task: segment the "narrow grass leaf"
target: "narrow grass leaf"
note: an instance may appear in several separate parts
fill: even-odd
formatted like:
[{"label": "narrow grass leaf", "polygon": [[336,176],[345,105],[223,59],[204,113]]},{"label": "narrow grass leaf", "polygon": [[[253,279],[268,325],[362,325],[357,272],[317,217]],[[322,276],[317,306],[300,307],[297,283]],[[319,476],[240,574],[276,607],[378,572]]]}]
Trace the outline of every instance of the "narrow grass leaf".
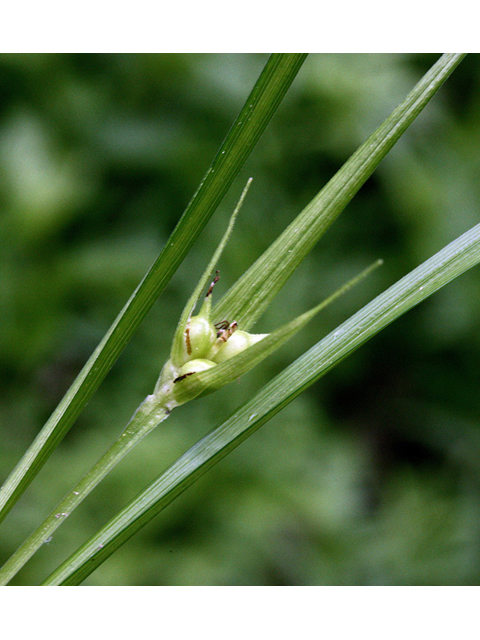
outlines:
[{"label": "narrow grass leaf", "polygon": [[262,134],[299,70],[307,54],[272,54],[239,115],[229,132],[200,185],[160,255],[128,301],[54,412],[9,477],[0,491],[0,522],[2,521],[66,434],[120,355],[126,345],[180,264],[218,205]]},{"label": "narrow grass leaf", "polygon": [[319,342],[266,385],[253,399],[246,403],[221,425],[214,429],[186,452],[94,536],[75,552],[45,581],[45,585],[78,585],[117,549],[217,462],[224,457],[285,406],[348,355],[389,324],[459,275],[480,262],[480,225],[477,225],[393,285]]},{"label": "narrow grass leaf", "polygon": [[[159,404],[153,394],[142,403],[121,435],[110,448],[71,491],[65,497],[8,560],[0,570],[0,585],[6,585],[65,520],[81,503],[115,465],[148,433],[171,413],[164,404]],[[179,404],[189,401],[205,392],[209,393],[236,379],[280,347],[287,340],[300,330],[322,309],[333,302],[380,265],[382,261],[377,261],[313,309],[303,314],[267,336],[237,356],[207,372],[218,370],[220,375],[209,376],[199,373],[186,379],[178,384],[179,392],[177,399]],[[216,254],[221,250],[221,244]]]},{"label": "narrow grass leaf", "polygon": [[310,251],[372,173],[380,162],[422,110],[466,54],[444,54],[431,68],[403,101],[382,124],[350,158],[327,184],[277,239],[229,290],[213,309],[214,322],[227,318],[231,321],[235,320],[243,329],[248,330],[267,308],[301,261]]}]

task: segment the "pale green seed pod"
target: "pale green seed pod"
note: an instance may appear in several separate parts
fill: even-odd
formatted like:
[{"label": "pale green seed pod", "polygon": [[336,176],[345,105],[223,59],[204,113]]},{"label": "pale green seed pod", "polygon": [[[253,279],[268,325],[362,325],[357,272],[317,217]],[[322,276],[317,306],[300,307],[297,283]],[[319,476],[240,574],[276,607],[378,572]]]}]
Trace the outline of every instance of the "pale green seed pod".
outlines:
[{"label": "pale green seed pod", "polygon": [[210,360],[206,359],[194,359],[181,366],[177,371],[177,376],[173,380],[173,387],[171,390],[173,393],[173,398],[175,402],[182,404],[198,396],[203,392],[189,382],[195,377],[194,374],[203,372],[216,366],[216,364]]},{"label": "pale green seed pod", "polygon": [[179,373],[178,377],[186,376],[195,373],[209,369],[217,365],[213,361],[206,359],[193,359],[186,363],[179,369]]},{"label": "pale green seed pod", "polygon": [[234,356],[242,352],[246,349],[267,336],[269,334],[251,334],[242,330],[236,330],[218,349],[215,354],[210,353],[211,359],[215,363],[219,364],[228,360]]},{"label": "pale green seed pod", "polygon": [[184,333],[184,363],[192,360],[205,358],[209,352],[216,339],[216,330],[213,324],[204,316],[198,315],[190,318],[186,326]]}]

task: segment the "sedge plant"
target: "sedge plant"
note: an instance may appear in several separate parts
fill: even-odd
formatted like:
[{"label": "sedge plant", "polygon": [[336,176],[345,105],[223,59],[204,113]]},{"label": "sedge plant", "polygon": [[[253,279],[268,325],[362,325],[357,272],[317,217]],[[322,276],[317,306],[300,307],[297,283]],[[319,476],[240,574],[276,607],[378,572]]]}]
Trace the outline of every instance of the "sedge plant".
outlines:
[{"label": "sedge plant", "polygon": [[[138,408],[129,423],[112,446],[20,547],[0,571],[2,584],[8,582],[128,451],[179,406],[210,393],[235,380],[266,358],[300,330],[320,311],[382,262],[378,261],[317,306],[267,334],[255,334],[250,331],[300,263],[311,250],[388,152],[460,62],[463,54],[444,54],[398,107],[366,141],[278,238],[217,303],[213,302],[218,275],[217,264],[231,234],[236,217],[250,184],[249,180],[224,235],[186,305],[174,333],[169,356],[162,369],[155,387]],[[186,452],[116,516],[73,554],[44,581],[46,585],[79,584],[117,549],[197,479],[309,386],[381,329],[451,280],[480,261],[480,227],[475,227],[392,286],[318,343],[264,387],[255,396]],[[153,287],[150,280],[162,257],[142,282],[94,355],[37,441],[7,481],[2,492],[3,516],[7,513],[63,436],[101,380],[94,362],[100,358],[106,371],[153,302],[190,245],[184,245],[173,261],[161,269]],[[270,84],[278,90],[263,98],[271,108],[264,107],[259,131],[273,112],[304,59],[301,54],[291,57],[272,57],[267,65],[271,80],[273,63],[278,76]],[[237,160],[238,147],[247,144],[232,137],[221,148],[216,157],[235,174],[246,157],[246,152]],[[251,94],[231,132],[242,126],[262,100],[254,101]],[[216,190],[208,182],[216,168],[215,161],[196,194]],[[178,225],[194,225],[191,205]],[[209,202],[209,214],[215,208],[220,196],[216,192]],[[123,321],[129,325],[128,331],[116,338]],[[176,230],[167,246],[176,247]],[[263,87],[266,82],[263,73],[256,87]],[[203,211],[202,223],[196,222],[198,230],[208,217]]]}]

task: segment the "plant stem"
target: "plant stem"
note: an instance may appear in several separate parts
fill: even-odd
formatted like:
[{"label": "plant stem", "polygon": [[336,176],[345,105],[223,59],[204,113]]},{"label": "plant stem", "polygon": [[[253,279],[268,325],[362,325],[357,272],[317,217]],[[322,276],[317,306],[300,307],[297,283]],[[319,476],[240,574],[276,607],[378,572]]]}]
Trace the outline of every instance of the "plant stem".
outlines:
[{"label": "plant stem", "polygon": [[196,443],[74,553],[44,581],[41,585],[78,585],[122,545],[200,477],[306,389],[364,343],[392,322],[455,278],[480,262],[480,223],[458,238],[386,290],[320,341],[268,383],[250,400],[237,410],[225,421]]},{"label": "plant stem", "polygon": [[161,422],[167,418],[171,410],[163,399],[150,394],[137,409],[126,427],[117,440],[73,489],[64,498],[44,521],[19,548],[4,565],[0,571],[0,586],[8,583],[40,547],[47,541],[52,534],[105,476],[124,456],[131,449],[147,434]]},{"label": "plant stem", "polygon": [[258,141],[297,74],[307,55],[303,53],[274,53],[269,58],[260,76],[181,218],[157,259],[121,311],[46,424],[0,489],[0,522],[3,520],[69,430],[106,375],[118,358],[128,342],[173,275],[215,210]]}]

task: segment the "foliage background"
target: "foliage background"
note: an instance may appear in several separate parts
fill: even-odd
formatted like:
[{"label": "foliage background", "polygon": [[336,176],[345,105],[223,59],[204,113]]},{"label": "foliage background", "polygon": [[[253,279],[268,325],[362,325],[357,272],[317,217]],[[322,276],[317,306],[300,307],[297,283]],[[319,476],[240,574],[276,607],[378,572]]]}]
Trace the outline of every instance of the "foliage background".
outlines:
[{"label": "foliage background", "polygon": [[[475,268],[382,332],[285,409],[198,482],[90,576],[85,585],[464,585],[480,583],[480,417],[479,368],[480,272]],[[0,298],[2,325],[0,340],[0,476],[3,481],[29,445],[164,244],[268,57],[263,54],[9,54],[0,56]],[[312,344],[404,274],[479,221],[480,205],[480,56],[472,54],[465,59],[293,277],[256,328],[265,332],[304,312],[373,260],[384,258],[384,267],[309,325],[304,332],[257,369],[213,395],[180,408],[125,459],[17,576],[15,584],[36,584],[182,452]],[[437,55],[369,54],[311,54],[230,194],[84,413],[5,522],[0,539],[0,560],[6,559],[113,440],[155,382],[182,307],[222,233],[235,200],[249,175],[255,179],[222,262],[216,299],[251,264],[395,106],[436,59]]]}]

